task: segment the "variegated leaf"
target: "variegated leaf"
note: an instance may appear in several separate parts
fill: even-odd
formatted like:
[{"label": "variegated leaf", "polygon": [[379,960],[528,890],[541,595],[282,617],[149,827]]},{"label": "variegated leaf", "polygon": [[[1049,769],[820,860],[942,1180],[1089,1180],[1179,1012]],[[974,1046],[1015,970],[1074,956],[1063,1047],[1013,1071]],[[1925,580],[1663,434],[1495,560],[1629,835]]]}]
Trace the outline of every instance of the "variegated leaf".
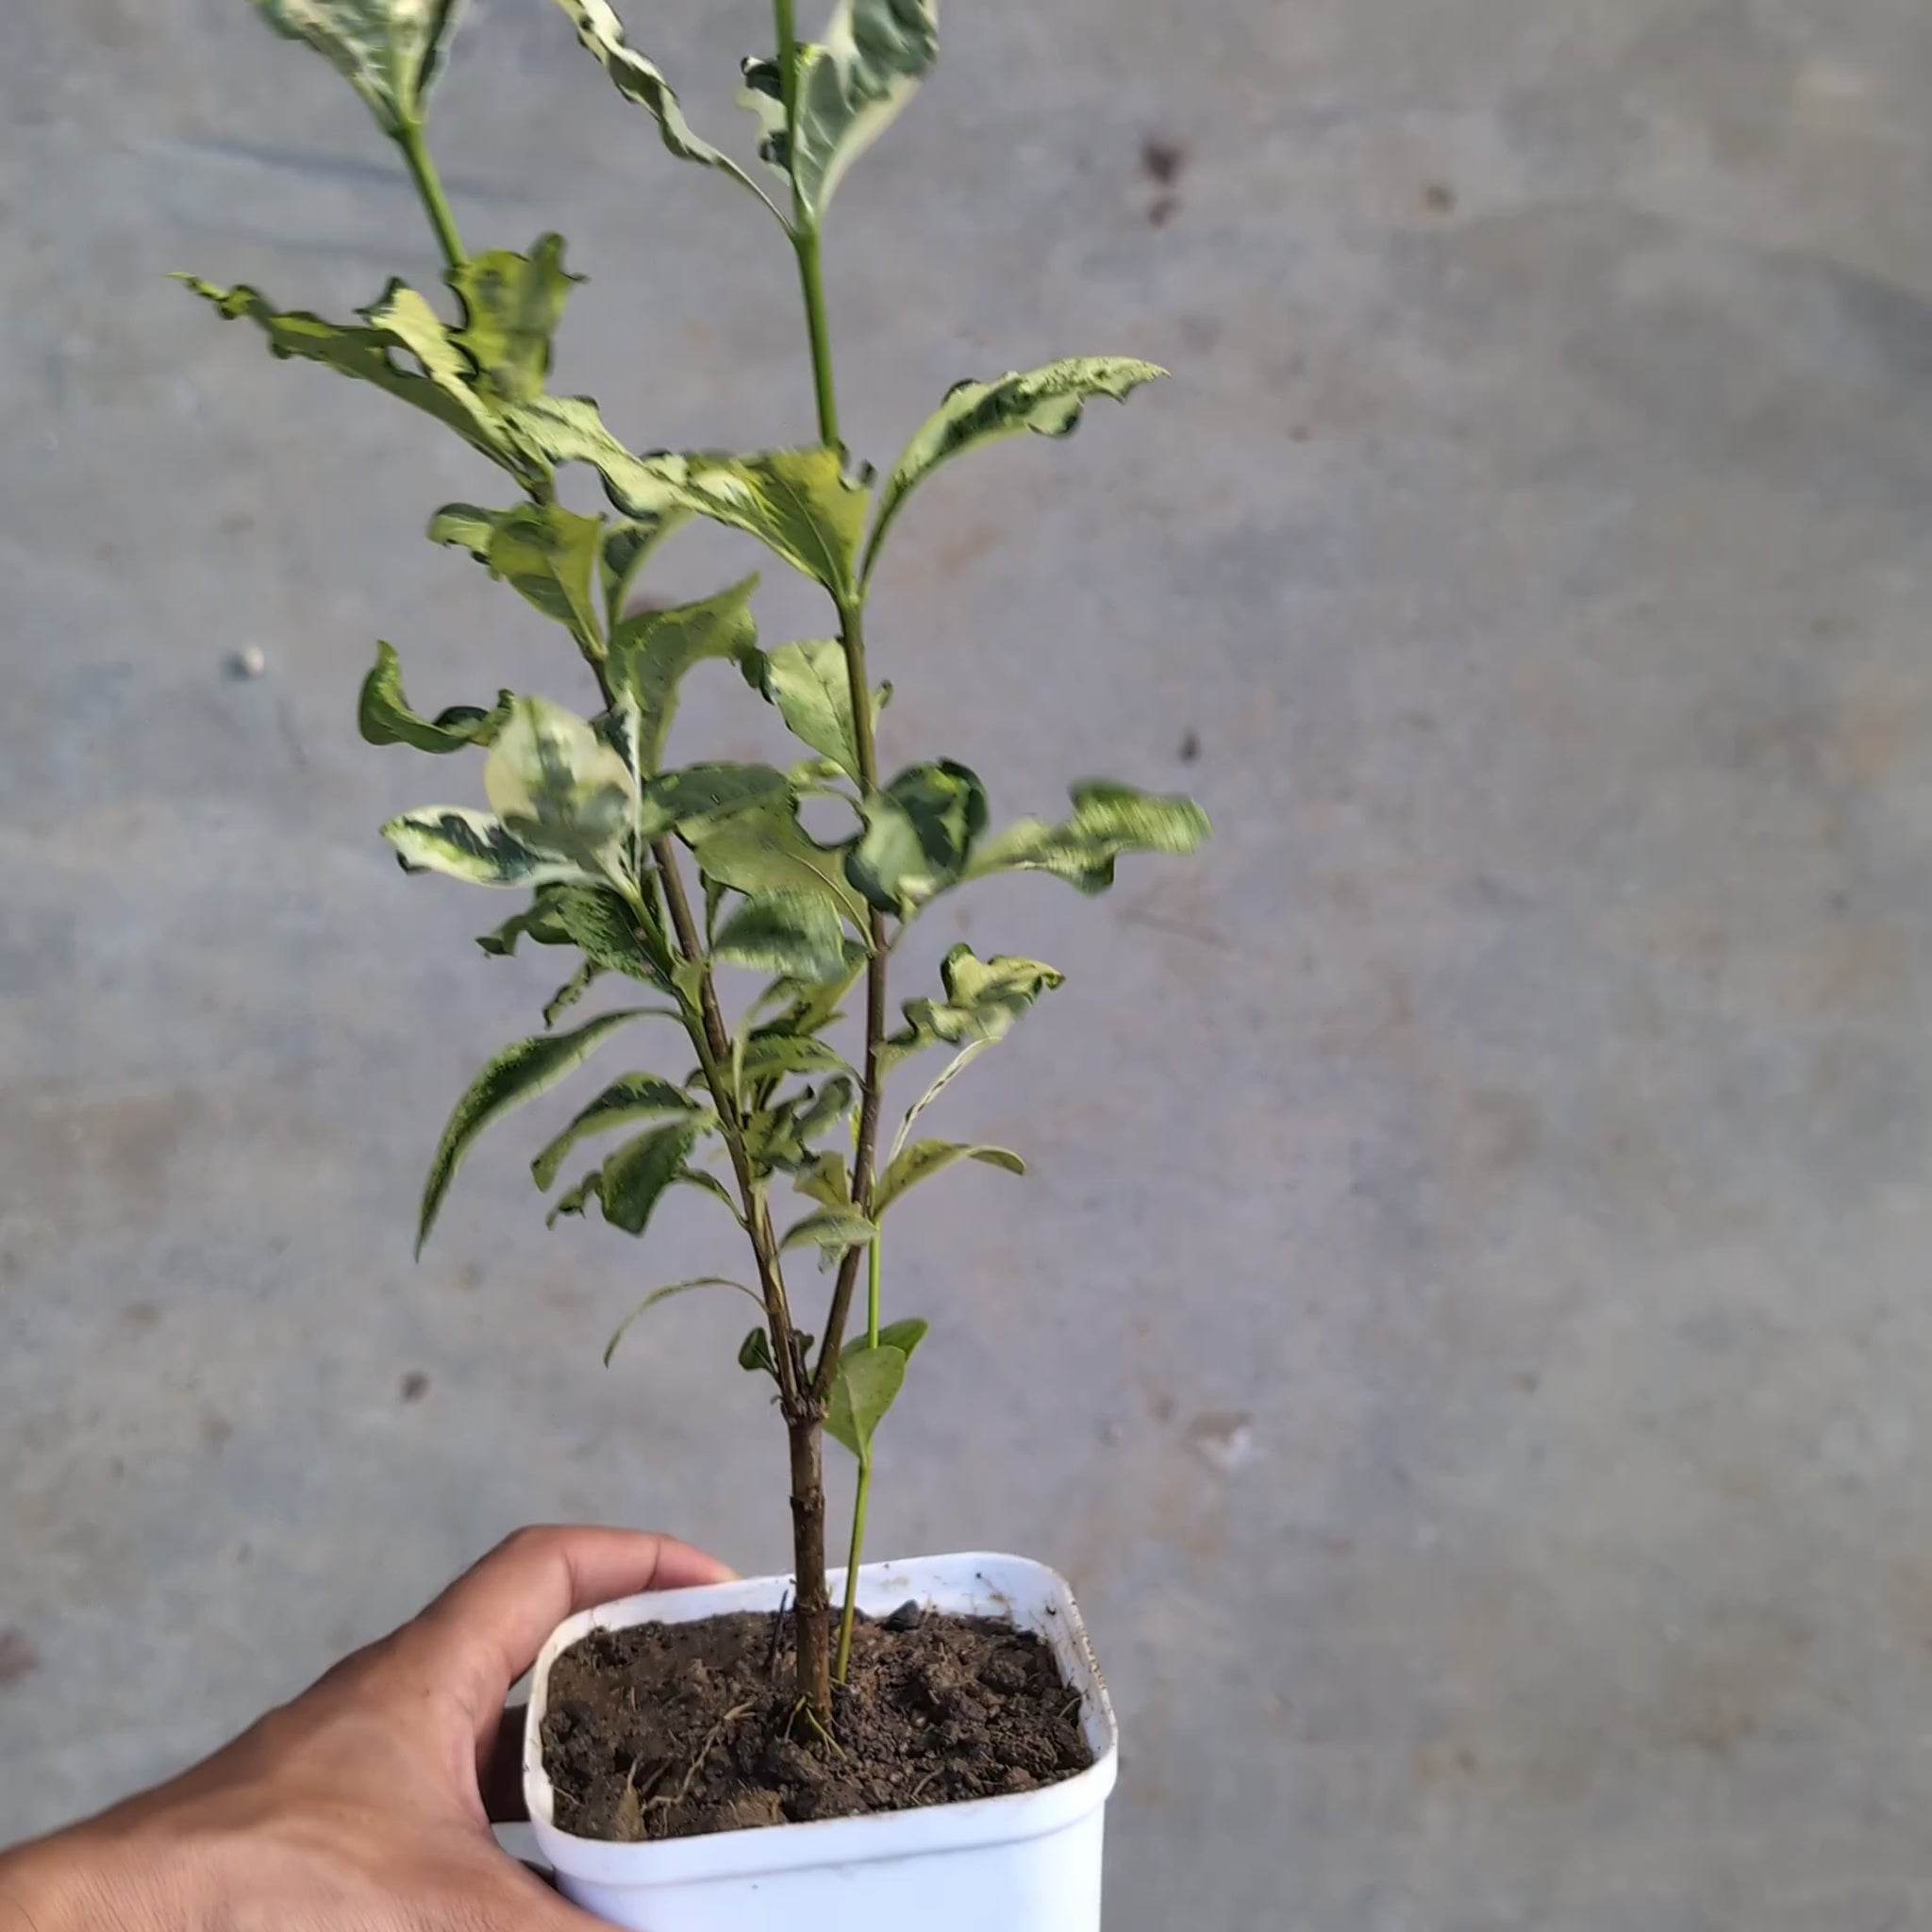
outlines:
[{"label": "variegated leaf", "polygon": [[845,878],[842,848],[820,846],[799,824],[795,803],[788,795],[775,797],[704,823],[687,822],[680,828],[707,874],[749,896],[784,892],[801,892],[818,896],[863,930],[867,905]]},{"label": "variegated leaf", "polygon": [[679,1178],[702,1128],[692,1121],[683,1121],[639,1135],[605,1162],[596,1188],[605,1221],[633,1236],[641,1235],[659,1198]]},{"label": "variegated leaf", "polygon": [[887,1060],[892,1063],[937,1042],[958,1046],[974,1041],[993,1041],[1003,1037],[1041,994],[1063,985],[1065,975],[1041,961],[1003,955],[982,962],[963,941],[950,949],[941,963],[944,1000],[916,999],[903,1004],[907,1025],[888,1039]]},{"label": "variegated leaf", "polygon": [[609,1034],[641,1015],[637,1009],[605,1013],[566,1034],[548,1033],[517,1042],[492,1058],[458,1102],[448,1122],[429,1169],[423,1200],[417,1247],[419,1257],[450,1186],[468,1151],[486,1127],[516,1107],[550,1090],[583,1062]]},{"label": "variegated leaf", "polygon": [[824,1041],[805,1037],[758,1036],[747,1042],[739,1066],[744,1079],[756,1083],[775,1079],[790,1074],[823,1073],[852,1074],[853,1070],[836,1050]]},{"label": "variegated leaf", "polygon": [[491,957],[513,957],[519,941],[526,937],[539,945],[558,946],[575,943],[570,934],[558,916],[553,898],[562,891],[591,890],[548,886],[538,890],[530,906],[490,933],[478,936],[476,942],[481,950]]},{"label": "variegated leaf", "polygon": [[[857,782],[860,778],[846,655],[837,640],[822,639],[783,644],[767,655],[763,677],[764,695],[775,705],[792,734]],[[873,693],[874,721],[890,699],[891,688],[888,683]]]},{"label": "variegated leaf", "polygon": [[806,1217],[786,1232],[780,1247],[787,1250],[811,1245],[840,1256],[853,1246],[868,1246],[876,1234],[875,1224],[854,1209],[825,1208]]},{"label": "variegated leaf", "polygon": [[[652,840],[674,828],[690,840],[719,821],[758,807],[776,805],[790,796],[785,776],[770,766],[712,760],[658,774],[646,782],[641,802],[640,824],[643,837]],[[708,890],[714,892],[731,889],[722,881],[708,880]]]},{"label": "variegated leaf", "polygon": [[[938,0],[840,0],[823,43],[799,47],[794,122],[787,159],[808,225],[818,227],[846,170],[885,130],[901,112],[936,59]],[[758,84],[747,74],[747,83],[755,92]]]},{"label": "variegated leaf", "polygon": [[[307,311],[279,311],[256,290],[243,284],[225,290],[190,275],[177,276],[227,320],[249,319],[262,331],[276,358],[312,360],[385,391],[441,421],[480,452],[525,482],[548,475],[548,465],[533,451],[515,442],[502,415],[471,386],[472,367],[423,296],[400,282],[392,282],[381,301],[361,312],[363,326],[336,325]],[[417,363],[414,370],[395,360],[400,352]]]},{"label": "variegated leaf", "polygon": [[666,610],[643,610],[618,623],[609,639],[609,683],[634,699],[640,714],[636,761],[641,776],[656,773],[661,764],[681,680],[696,663],[712,658],[732,659],[754,690],[760,685],[764,659],[756,645],[757,626],[748,602],[759,580],[755,574],[711,598]]},{"label": "variegated leaf", "polygon": [[558,0],[574,24],[581,42],[596,58],[621,93],[644,108],[656,119],[665,149],[678,158],[717,169],[737,180],[771,208],[769,197],[728,156],[695,134],[685,118],[675,93],[658,67],[629,43],[622,21],[607,0]]},{"label": "variegated leaf", "polygon": [[636,577],[658,543],[690,519],[690,511],[675,507],[648,521],[626,516],[607,524],[598,574],[604,593],[607,630],[615,628],[624,615],[627,596]]},{"label": "variegated leaf", "polygon": [[807,981],[824,981],[842,971],[846,932],[837,906],[823,894],[783,891],[752,896],[726,921],[712,941],[712,956],[716,960]]},{"label": "variegated leaf", "polygon": [[962,876],[974,843],[987,823],[986,794],[977,775],[962,765],[946,760],[910,767],[861,804],[866,831],[845,855],[846,877],[874,908],[907,918]]},{"label": "variegated leaf", "polygon": [[484,392],[500,403],[523,403],[541,393],[552,363],[553,339],[572,287],[583,279],[562,268],[563,237],[550,232],[541,237],[527,257],[508,250],[492,250],[472,257],[452,271],[449,280],[464,310],[464,325],[451,334],[474,366]]},{"label": "variegated leaf", "polygon": [[855,593],[854,573],[869,499],[868,488],[844,477],[841,453],[822,446],[779,450],[741,457],[705,452],[638,457],[611,434],[591,398],[544,395],[506,409],[507,435],[540,467],[581,460],[597,470],[610,502],[627,516],[650,523],[681,510],[753,534],[776,555],[843,600]]},{"label": "variegated leaf", "polygon": [[451,707],[428,720],[412,711],[403,691],[398,655],[387,641],[378,641],[376,661],[361,686],[358,713],[360,735],[373,745],[402,743],[434,754],[445,754],[472,745],[490,745],[508,720],[514,698],[508,691],[501,691],[495,708],[486,711],[475,707]]},{"label": "variegated leaf", "polygon": [[654,919],[607,886],[580,884],[552,888],[542,900],[548,921],[599,966],[667,989],[672,986],[675,961],[666,939]]},{"label": "variegated leaf", "polygon": [[429,807],[400,815],[382,825],[380,834],[394,847],[405,871],[432,871],[468,882],[497,887],[536,886],[550,882],[583,880],[586,874],[578,864],[553,852],[536,850],[516,837],[496,815],[456,807]]},{"label": "variegated leaf", "polygon": [[553,1028],[562,1013],[577,1004],[605,970],[595,962],[586,958],[568,981],[557,991],[541,1009],[545,1028]]},{"label": "variegated leaf", "polygon": [[573,1119],[561,1132],[542,1149],[531,1165],[536,1185],[546,1191],[554,1183],[564,1158],[582,1139],[653,1117],[696,1115],[700,1108],[681,1089],[656,1075],[631,1073],[615,1081]]},{"label": "variegated leaf", "polygon": [[1064,439],[1078,425],[1086,401],[1102,395],[1124,401],[1136,388],[1168,374],[1157,365],[1130,358],[1073,358],[1023,373],[1013,372],[991,381],[964,381],[955,386],[900,455],[882,491],[876,521],[866,549],[865,574],[868,577],[888,530],[913,490],[945,461],[972,447],[1026,431]]},{"label": "variegated leaf", "polygon": [[877,1182],[871,1204],[874,1219],[881,1218],[890,1207],[914,1186],[961,1160],[971,1159],[1020,1176],[1026,1171],[1023,1158],[1008,1150],[994,1146],[962,1144],[935,1140],[924,1140],[911,1142],[896,1154]]},{"label": "variegated leaf", "polygon": [[512,835],[534,849],[563,855],[588,874],[608,874],[616,864],[621,843],[631,824],[634,803],[632,772],[623,757],[601,740],[589,723],[541,698],[519,698],[486,758],[483,776],[487,799]]},{"label": "variegated leaf", "polygon": [[604,651],[595,598],[608,539],[602,519],[575,514],[553,503],[522,505],[494,511],[465,504],[448,504],[434,516],[427,532],[434,542],[466,549],[495,575],[507,581],[537,609],[569,628],[582,649],[594,658]]},{"label": "variegated leaf", "polygon": [[1116,858],[1126,852],[1186,854],[1195,851],[1211,834],[1211,822],[1202,808],[1185,797],[1155,795],[1108,780],[1089,780],[1072,787],[1074,813],[1057,825],[1036,819],[1021,819],[976,850],[968,874],[975,877],[1000,872],[1037,870],[1066,880],[1087,894],[1099,893],[1114,884]]},{"label": "variegated leaf", "polygon": [[428,95],[464,7],[464,0],[254,0],[267,23],[285,37],[306,42],[327,58],[357,90],[385,130],[393,136],[421,122]]},{"label": "variegated leaf", "polygon": [[735,1290],[757,1303],[759,1298],[752,1290],[728,1277],[702,1276],[680,1281],[658,1289],[646,1297],[619,1326],[610,1339],[604,1352],[604,1364],[608,1369],[625,1334],[644,1314],[667,1300],[700,1288],[718,1287]]}]

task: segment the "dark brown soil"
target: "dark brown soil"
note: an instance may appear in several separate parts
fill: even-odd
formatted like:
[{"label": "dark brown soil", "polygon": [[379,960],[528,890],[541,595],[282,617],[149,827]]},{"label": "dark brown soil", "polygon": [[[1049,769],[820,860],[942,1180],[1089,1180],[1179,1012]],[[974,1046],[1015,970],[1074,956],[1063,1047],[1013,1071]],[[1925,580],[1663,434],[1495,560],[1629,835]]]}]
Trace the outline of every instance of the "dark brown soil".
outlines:
[{"label": "dark brown soil", "polygon": [[922,1615],[910,1605],[891,1618],[858,1624],[848,1684],[835,1694],[834,1740],[826,1740],[795,1704],[789,1621],[757,1613],[592,1634],[562,1655],[552,1669],[542,1739],[545,1766],[557,1792],[556,1824],[578,1837],[632,1841],[902,1809],[1030,1790],[1078,1774],[1093,1761],[1079,1724],[1079,1704],[1044,1642],[998,1621]]}]

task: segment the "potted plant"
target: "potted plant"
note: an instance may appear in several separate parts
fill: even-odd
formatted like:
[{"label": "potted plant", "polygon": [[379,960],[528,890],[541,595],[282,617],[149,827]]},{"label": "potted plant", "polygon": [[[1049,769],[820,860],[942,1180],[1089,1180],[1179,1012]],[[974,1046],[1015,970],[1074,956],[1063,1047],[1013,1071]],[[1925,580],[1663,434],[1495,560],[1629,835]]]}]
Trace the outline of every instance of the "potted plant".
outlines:
[{"label": "potted plant", "polygon": [[[980,779],[949,758],[882,768],[876,728],[891,687],[874,683],[865,627],[868,593],[897,520],[936,468],[980,443],[1024,431],[1064,437],[1092,397],[1123,398],[1163,372],[1129,358],[1083,358],[955,387],[880,479],[842,444],[822,280],[821,234],[842,174],[900,110],[935,62],[938,0],[840,0],[822,42],[797,38],[791,0],[774,0],[775,48],[743,66],[762,172],[703,140],[605,0],[558,0],[580,39],[675,158],[723,174],[775,222],[796,258],[817,419],[815,441],[747,454],[633,452],[587,400],[551,389],[552,338],[575,280],[555,234],[525,252],[468,252],[425,143],[425,109],[464,0],[254,0],[273,26],[324,54],[353,84],[412,177],[446,260],[447,300],[394,282],[350,325],[279,308],[252,288],[190,284],[225,317],[255,323],[275,355],[325,363],[432,416],[504,475],[498,498],[440,508],[428,535],[478,559],[570,640],[588,696],[580,712],[531,694],[420,714],[385,643],[360,691],[361,734],[438,756],[480,751],[483,800],[407,812],[381,828],[405,866],[528,895],[480,946],[553,948],[571,963],[538,1031],[497,1053],[456,1106],[429,1167],[418,1252],[476,1137],[618,1044],[655,1037],[654,1069],[608,1075],[531,1163],[556,1220],[590,1214],[638,1237],[671,1187],[702,1189],[748,1251],[749,1275],[656,1286],[632,1315],[697,1287],[742,1291],[757,1307],[738,1362],[772,1386],[789,1453],[792,1574],[606,1607],[562,1627],[538,1665],[525,1758],[533,1821],[568,1892],[616,1922],[668,1932],[806,1928],[897,1905],[926,1927],[1070,1932],[1098,1924],[1101,1808],[1114,1775],[1113,1721],[1064,1583],[1035,1563],[984,1556],[862,1564],[874,1442],[927,1330],[923,1319],[886,1319],[881,1228],[915,1186],[967,1159],[1021,1174],[1018,1155],[920,1132],[946,1086],[1062,979],[1043,961],[953,947],[940,979],[893,1009],[889,976],[898,941],[931,903],[987,875],[1034,870],[1096,893],[1125,852],[1191,852],[1209,830],[1198,806],[1099,779],[1074,785],[1068,815],[993,826]],[[656,548],[693,518],[742,531],[826,593],[828,636],[759,645],[751,575],[693,604],[633,607],[633,591]],[[708,659],[728,660],[802,745],[791,766],[669,759],[680,679]],[[828,1572],[822,1447],[827,1435],[858,1459],[848,1566]],[[557,474],[573,463],[594,471],[609,508],[590,516],[558,504]],[[939,1070],[889,1126],[887,1088],[922,1059]],[[587,1020],[569,1012],[600,978],[627,995]],[[831,1277],[817,1310],[807,1310],[801,1257]]]}]

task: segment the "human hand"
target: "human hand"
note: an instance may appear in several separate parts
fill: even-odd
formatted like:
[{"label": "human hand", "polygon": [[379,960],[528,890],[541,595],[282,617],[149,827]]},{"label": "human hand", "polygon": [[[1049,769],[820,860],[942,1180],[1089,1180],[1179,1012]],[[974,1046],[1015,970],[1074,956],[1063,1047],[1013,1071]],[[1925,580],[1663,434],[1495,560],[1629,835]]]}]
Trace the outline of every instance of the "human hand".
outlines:
[{"label": "human hand", "polygon": [[702,1552],[664,1537],[611,1530],[550,1527],[517,1532],[399,1631],[343,1660],[309,1690],[183,1776],[64,1832],[0,1856],[0,1932],[590,1932],[595,1922],[571,1908],[496,1845],[489,1825],[521,1819],[521,1712],[505,1712],[505,1698],[558,1622],[578,1609],[641,1591],[715,1582],[731,1574]]}]

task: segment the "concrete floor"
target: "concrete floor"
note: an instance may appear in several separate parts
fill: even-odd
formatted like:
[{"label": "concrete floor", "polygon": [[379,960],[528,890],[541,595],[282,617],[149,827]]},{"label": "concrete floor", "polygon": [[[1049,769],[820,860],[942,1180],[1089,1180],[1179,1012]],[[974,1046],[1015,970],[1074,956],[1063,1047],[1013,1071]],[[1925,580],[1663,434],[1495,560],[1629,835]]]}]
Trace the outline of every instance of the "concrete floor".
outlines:
[{"label": "concrete floor", "polygon": [[[875,620],[893,753],[954,752],[986,774],[1000,811],[1046,808],[1082,770],[1198,790],[1222,829],[1200,863],[1136,869],[1097,907],[1041,881],[982,894],[935,932],[1056,960],[1070,990],[958,1091],[954,1123],[1032,1153],[1027,1184],[972,1170],[894,1233],[892,1304],[939,1328],[886,1450],[877,1551],[1008,1545],[1058,1559],[1083,1591],[1129,1737],[1112,1854],[1111,1932],[1883,1932],[1932,1923],[1932,1443],[1922,1419],[1932,1359],[1932,17],[1918,0],[1060,0],[952,8],[941,76],[841,197],[829,243],[850,433],[881,458],[954,377],[1103,348],[1158,357],[1180,378],[1058,448],[1015,445],[950,471],[905,521]],[[269,358],[160,278],[184,267],[337,314],[436,264],[409,199],[347,92],[225,0],[42,0],[0,21],[0,571],[8,608],[0,742],[0,1838],[46,1824],[169,1768],[395,1619],[508,1525],[541,1516],[675,1525],[748,1568],[783,1564],[781,1441],[732,1361],[736,1309],[680,1302],[605,1374],[598,1347],[641,1288],[724,1257],[695,1197],[639,1251],[593,1225],[547,1235],[523,1173],[538,1123],[485,1144],[422,1267],[408,1252],[419,1173],[449,1102],[485,1054],[529,1026],[550,976],[471,948],[495,901],[394,871],[373,826],[471,776],[357,740],[352,699],[379,633],[432,708],[517,680],[573,694],[554,635],[417,529],[436,503],[492,488],[478,465],[384,399]],[[540,0],[484,0],[443,95],[441,152],[473,244],[567,228],[586,272],[563,339],[566,376],[642,445],[802,439],[809,418],[788,259],[729,187],[667,158]],[[719,127],[758,4],[632,7],[701,124]],[[744,694],[721,676],[687,708],[686,745],[756,752]],[[708,590],[742,552],[705,537],[667,558],[667,588]],[[768,635],[820,621],[800,588],[769,586]]]}]

